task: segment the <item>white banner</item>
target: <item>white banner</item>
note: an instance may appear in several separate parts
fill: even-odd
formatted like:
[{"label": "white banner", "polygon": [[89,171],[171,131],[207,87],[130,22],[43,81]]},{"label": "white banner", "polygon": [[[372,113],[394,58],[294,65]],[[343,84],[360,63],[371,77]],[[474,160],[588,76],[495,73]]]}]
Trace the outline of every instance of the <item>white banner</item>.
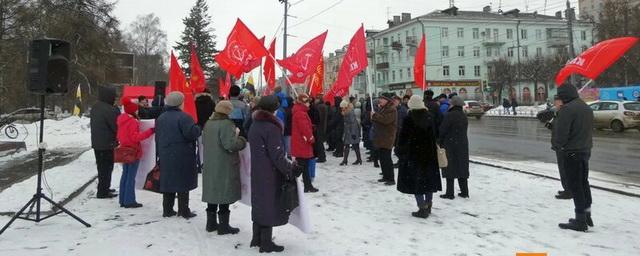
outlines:
[{"label": "white banner", "polygon": [[[308,208],[304,194],[304,188],[300,177],[296,181],[297,185],[299,200],[299,206],[291,214],[289,220],[290,224],[296,227],[304,233],[311,233],[311,225]],[[248,142],[246,148],[240,151],[240,163],[241,185],[241,203],[251,207],[251,161],[250,146]]]},{"label": "white banner", "polygon": [[[142,189],[144,185],[147,175],[156,165],[155,138],[155,134],[147,139],[141,142],[141,146],[143,154],[140,160],[136,176],[135,183],[135,189]],[[140,133],[150,128],[155,127],[155,120],[140,120]]]}]

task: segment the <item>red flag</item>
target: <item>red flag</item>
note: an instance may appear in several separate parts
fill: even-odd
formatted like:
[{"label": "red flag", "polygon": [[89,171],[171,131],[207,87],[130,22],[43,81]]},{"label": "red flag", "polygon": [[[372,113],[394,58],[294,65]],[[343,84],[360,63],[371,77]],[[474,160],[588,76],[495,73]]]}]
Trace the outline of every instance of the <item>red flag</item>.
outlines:
[{"label": "red flag", "polygon": [[191,62],[190,66],[191,70],[190,84],[192,89],[197,93],[203,92],[206,88],[206,80],[196,52],[195,46],[191,43]]},{"label": "red flag", "polygon": [[270,46],[268,50],[270,56],[267,56],[264,66],[264,75],[267,86],[264,93],[266,95],[270,94],[274,91],[276,82],[275,73],[276,72],[274,60],[275,52],[275,45],[276,41],[275,38],[274,38],[270,45]]},{"label": "red flag", "polygon": [[426,90],[426,83],[424,71],[425,67],[426,57],[426,41],[425,36],[423,33],[421,41],[418,48],[416,52],[414,67],[414,76],[416,85],[422,89],[423,91]]},{"label": "red flag", "polygon": [[220,66],[220,67],[236,77],[240,77],[244,70],[244,66],[249,66],[251,62],[261,58],[268,54],[264,46],[239,18],[227,39],[227,44],[222,52],[214,57]]},{"label": "red flag", "polygon": [[184,86],[186,82],[186,79],[184,74],[177,59],[173,53],[174,52],[171,52],[171,56],[169,72],[169,85],[170,91],[182,91]]},{"label": "red flag", "polygon": [[315,71],[311,77],[310,85],[310,93],[309,93],[311,97],[315,97],[321,93],[322,93],[323,89],[324,71],[324,62],[323,57],[321,54],[319,63],[316,68]]},{"label": "red flag", "polygon": [[278,60],[278,63],[293,74],[288,79],[293,83],[304,83],[307,78],[308,77],[313,74],[322,54],[322,49],[328,32],[326,30],[325,32],[311,40],[304,45],[293,55],[283,60]]},{"label": "red flag", "polygon": [[355,76],[368,66],[366,43],[363,24],[361,26],[350,41],[349,47],[343,59],[339,73],[336,81],[329,92],[324,97],[325,101],[334,102],[334,96],[339,96],[341,97],[347,94],[353,78]]},{"label": "red flag", "polygon": [[219,78],[219,96],[224,97],[222,98],[228,99],[229,92],[231,85],[230,76],[231,75],[227,72],[225,81]]},{"label": "red flag", "polygon": [[183,90],[184,98],[184,107],[183,111],[191,116],[196,123],[198,122],[197,112],[195,104],[195,100],[191,88],[187,87],[186,86],[184,92]]},{"label": "red flag", "polygon": [[[262,57],[258,58],[256,58],[250,61],[249,61],[248,65],[244,66],[243,69],[244,73],[248,73],[252,71],[254,69],[258,67],[262,64]],[[261,45],[264,45],[265,39],[264,35],[259,41],[260,41]]]},{"label": "red flag", "polygon": [[574,73],[576,73],[591,79],[594,80],[603,72],[614,63],[632,47],[637,43],[640,38],[634,37],[622,37],[603,41],[590,48],[571,61],[560,70],[556,77],[556,84],[559,86],[563,85],[564,81]]}]

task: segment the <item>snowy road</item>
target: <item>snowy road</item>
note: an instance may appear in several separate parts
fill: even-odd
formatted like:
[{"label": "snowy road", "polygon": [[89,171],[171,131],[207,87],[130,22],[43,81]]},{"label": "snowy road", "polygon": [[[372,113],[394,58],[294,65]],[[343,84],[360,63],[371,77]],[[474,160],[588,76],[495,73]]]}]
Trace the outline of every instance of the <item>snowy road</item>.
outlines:
[{"label": "snowy road", "polygon": [[[413,196],[398,193],[394,187],[383,186],[375,182],[380,171],[366,165],[361,167],[339,167],[337,159],[331,158],[327,164],[319,165],[317,185],[322,191],[309,197],[314,232],[306,235],[289,225],[274,230],[275,241],[286,246],[285,255],[514,255],[518,251],[547,252],[551,255],[637,255],[640,250],[640,220],[637,212],[640,207],[640,199],[594,190],[593,216],[596,226],[586,234],[560,230],[556,225],[572,215],[572,202],[552,199],[560,185],[555,181],[509,171],[476,165],[471,165],[470,199],[443,200],[435,196],[433,215],[428,219],[416,219],[409,215],[415,209]],[[117,200],[96,200],[94,184],[67,207],[92,224],[92,228],[85,228],[68,216],[58,216],[39,224],[18,221],[4,234],[0,236],[0,255],[204,255],[257,255],[257,249],[247,247],[251,236],[250,208],[237,203],[232,206],[231,223],[241,229],[240,235],[218,236],[204,232],[205,219],[204,204],[200,202],[201,188],[196,189],[191,196],[191,207],[200,215],[191,220],[161,217],[161,196],[148,192],[138,191],[138,199],[145,207],[138,209],[125,209],[117,207]],[[69,169],[93,168],[90,161],[77,161],[69,165]],[[65,181],[49,185],[55,188],[65,187]],[[119,168],[114,174],[116,185],[120,173]],[[0,225],[7,221],[9,217],[1,216]]]}]

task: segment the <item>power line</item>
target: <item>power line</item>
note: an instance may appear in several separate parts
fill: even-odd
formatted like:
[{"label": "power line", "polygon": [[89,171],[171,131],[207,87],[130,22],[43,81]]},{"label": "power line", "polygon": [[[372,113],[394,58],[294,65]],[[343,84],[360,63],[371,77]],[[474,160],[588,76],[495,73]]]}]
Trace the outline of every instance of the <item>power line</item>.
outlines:
[{"label": "power line", "polygon": [[344,1],[345,0],[339,0],[328,7],[313,15],[294,25],[290,26],[290,28],[293,28],[298,26],[326,12],[335,7]]}]

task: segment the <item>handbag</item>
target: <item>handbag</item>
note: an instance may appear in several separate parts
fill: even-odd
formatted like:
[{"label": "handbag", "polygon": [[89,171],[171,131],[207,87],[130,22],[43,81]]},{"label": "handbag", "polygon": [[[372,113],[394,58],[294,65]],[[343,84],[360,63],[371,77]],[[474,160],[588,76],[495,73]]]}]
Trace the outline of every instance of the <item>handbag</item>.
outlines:
[{"label": "handbag", "polygon": [[138,160],[138,148],[131,146],[126,146],[120,145],[114,149],[114,162],[117,163],[122,163],[127,164],[132,163]]},{"label": "handbag", "polygon": [[156,164],[154,168],[148,173],[144,184],[143,189],[146,190],[158,193],[162,193],[160,191],[160,169],[158,164]]},{"label": "handbag", "polygon": [[446,150],[438,145],[436,145],[437,147],[437,153],[438,163],[440,168],[446,168],[448,165],[448,161],[446,153]]},{"label": "handbag", "polygon": [[280,201],[281,205],[286,212],[289,213],[299,206],[299,202],[297,186],[296,179],[286,180],[282,187],[281,186]]}]

